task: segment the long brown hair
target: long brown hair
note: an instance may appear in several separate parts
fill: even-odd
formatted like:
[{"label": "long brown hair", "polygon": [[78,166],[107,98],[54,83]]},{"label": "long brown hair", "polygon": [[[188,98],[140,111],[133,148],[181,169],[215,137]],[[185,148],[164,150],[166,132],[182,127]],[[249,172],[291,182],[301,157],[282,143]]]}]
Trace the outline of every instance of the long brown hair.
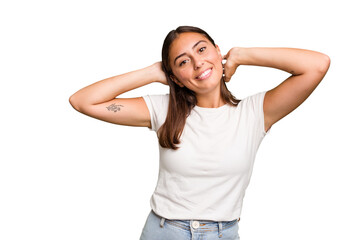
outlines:
[{"label": "long brown hair", "polygon": [[[164,41],[162,49],[162,68],[167,78],[167,82],[170,88],[168,112],[165,122],[158,130],[159,144],[164,148],[170,148],[175,150],[180,147],[175,146],[180,143],[180,137],[183,131],[185,125],[186,119],[189,115],[191,111],[197,103],[196,93],[185,87],[178,86],[175,82],[170,79],[170,76],[173,75],[170,65],[169,57],[170,47],[172,43],[181,33],[190,32],[199,33],[203,35],[216,47],[214,40],[203,30],[199,28],[191,26],[181,26],[176,29],[169,32]],[[222,77],[220,90],[221,92],[221,96],[224,101],[236,107],[240,101],[234,97],[228,89],[223,78]]]}]

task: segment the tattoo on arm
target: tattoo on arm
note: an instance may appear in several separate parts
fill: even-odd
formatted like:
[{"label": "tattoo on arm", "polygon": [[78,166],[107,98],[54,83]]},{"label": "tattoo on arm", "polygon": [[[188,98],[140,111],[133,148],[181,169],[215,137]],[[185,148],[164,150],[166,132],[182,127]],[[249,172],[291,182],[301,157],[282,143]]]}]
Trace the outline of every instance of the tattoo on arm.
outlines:
[{"label": "tattoo on arm", "polygon": [[116,112],[121,110],[121,107],[125,107],[122,105],[116,105],[115,103],[113,104],[109,105],[111,106],[105,107],[109,110],[107,111],[111,111]]}]

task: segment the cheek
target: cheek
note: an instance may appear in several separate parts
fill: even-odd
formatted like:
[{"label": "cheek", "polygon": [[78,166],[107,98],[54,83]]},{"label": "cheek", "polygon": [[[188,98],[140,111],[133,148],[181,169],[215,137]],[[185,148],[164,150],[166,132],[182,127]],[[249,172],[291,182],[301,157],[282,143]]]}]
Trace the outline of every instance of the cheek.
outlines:
[{"label": "cheek", "polygon": [[215,64],[216,67],[222,66],[222,56],[220,55],[215,51],[213,52],[212,53],[208,55],[208,60]]},{"label": "cheek", "polygon": [[177,72],[177,75],[176,75],[181,82],[185,81],[189,78],[191,77],[191,72],[185,68]]},{"label": "cheek", "polygon": [[215,61],[217,61],[219,65],[223,66],[222,65],[222,60],[223,60],[221,55],[217,55],[219,54],[215,55],[217,56]]},{"label": "cheek", "polygon": [[212,58],[212,62],[213,62],[216,68],[218,75],[222,76],[223,72],[222,57],[219,57],[219,55],[217,55]]}]

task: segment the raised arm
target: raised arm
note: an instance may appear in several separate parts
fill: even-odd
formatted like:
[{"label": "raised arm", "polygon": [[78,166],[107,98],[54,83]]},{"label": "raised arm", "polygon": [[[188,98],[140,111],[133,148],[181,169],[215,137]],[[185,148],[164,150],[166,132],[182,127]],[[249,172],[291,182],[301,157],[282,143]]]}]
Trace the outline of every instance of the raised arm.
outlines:
[{"label": "raised arm", "polygon": [[309,50],[290,48],[242,48],[238,47],[230,50],[224,58],[228,60],[225,65],[225,77],[228,82],[239,65],[252,65],[276,68],[287,72],[293,74],[280,84],[266,93],[264,101],[264,107],[265,129],[266,131],[276,122],[291,112],[304,102],[318,85],[325,75],[330,65],[330,58],[325,54]]},{"label": "raised arm", "polygon": [[105,79],[90,85],[78,91],[71,96],[69,100],[71,105],[78,111],[89,116],[105,121],[116,124],[132,126],[136,126],[151,127],[150,114],[143,97],[133,98],[115,98],[125,92],[126,92],[154,82],[160,82],[164,84],[167,84],[165,75],[161,68],[161,61],[154,64],[145,68]]}]

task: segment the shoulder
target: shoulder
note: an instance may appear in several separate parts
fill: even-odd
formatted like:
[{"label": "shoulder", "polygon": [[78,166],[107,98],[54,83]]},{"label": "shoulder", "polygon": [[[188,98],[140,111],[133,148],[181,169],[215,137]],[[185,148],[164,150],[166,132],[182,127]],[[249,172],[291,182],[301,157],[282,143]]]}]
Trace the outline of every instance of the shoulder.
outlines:
[{"label": "shoulder", "polygon": [[159,128],[163,123],[165,121],[168,109],[169,101],[169,94],[157,94],[153,95],[146,95],[142,96],[148,108],[151,120],[151,129],[155,131],[157,131]]},{"label": "shoulder", "polygon": [[264,105],[264,99],[267,92],[268,91],[262,91],[264,92],[259,92],[243,99],[239,104],[242,103],[243,109],[241,112],[245,115],[248,120],[254,125],[257,130],[261,135],[262,136],[266,135],[268,128],[265,128],[265,124]]},{"label": "shoulder", "polygon": [[146,95],[142,96],[149,108],[150,107],[154,108],[157,107],[167,107],[169,102],[169,94],[156,94],[152,95]]},{"label": "shoulder", "polygon": [[161,101],[168,100],[169,98],[169,94],[167,93],[165,94],[152,94],[141,96],[144,98],[148,98],[154,100],[163,100]]},{"label": "shoulder", "polygon": [[260,108],[261,108],[262,111],[264,99],[266,92],[267,91],[262,91],[264,92],[259,92],[242,99],[239,103],[238,107],[245,108],[245,109],[254,110]]}]

